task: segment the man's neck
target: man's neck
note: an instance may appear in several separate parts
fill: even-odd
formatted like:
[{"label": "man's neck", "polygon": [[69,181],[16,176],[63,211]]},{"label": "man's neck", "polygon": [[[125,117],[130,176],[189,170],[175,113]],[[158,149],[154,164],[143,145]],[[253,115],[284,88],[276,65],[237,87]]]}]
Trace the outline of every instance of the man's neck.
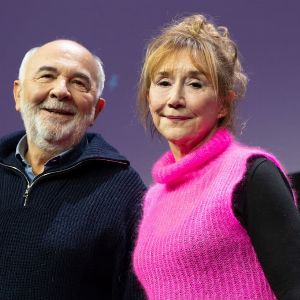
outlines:
[{"label": "man's neck", "polygon": [[49,160],[57,155],[63,151],[45,151],[45,150],[38,147],[34,144],[27,140],[28,145],[28,149],[25,155],[25,158],[27,162],[31,165],[33,173],[37,175],[41,174],[44,170],[45,165]]}]

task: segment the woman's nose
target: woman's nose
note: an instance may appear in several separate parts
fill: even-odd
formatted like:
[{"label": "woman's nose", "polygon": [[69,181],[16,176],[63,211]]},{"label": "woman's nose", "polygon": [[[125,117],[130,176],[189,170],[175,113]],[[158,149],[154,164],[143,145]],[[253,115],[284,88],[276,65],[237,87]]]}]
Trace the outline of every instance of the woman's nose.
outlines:
[{"label": "woman's nose", "polygon": [[185,104],[185,100],[183,88],[180,86],[178,86],[174,85],[170,92],[168,99],[167,105],[170,107],[175,108],[183,107]]}]

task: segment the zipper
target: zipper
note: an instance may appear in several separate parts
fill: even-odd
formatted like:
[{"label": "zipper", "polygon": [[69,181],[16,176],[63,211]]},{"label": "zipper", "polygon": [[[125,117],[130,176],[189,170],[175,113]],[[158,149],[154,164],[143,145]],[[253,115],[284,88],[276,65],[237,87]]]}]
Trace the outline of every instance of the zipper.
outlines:
[{"label": "zipper", "polygon": [[25,191],[23,195],[23,206],[27,208],[28,203],[28,199],[30,191],[32,188],[36,183],[38,181],[42,178],[56,174],[63,173],[67,172],[88,161],[93,161],[97,160],[101,161],[117,163],[123,165],[128,165],[128,163],[111,159],[98,158],[95,158],[91,159],[86,159],[75,164],[70,167],[67,168],[62,170],[51,172],[40,175],[38,175],[31,183],[28,179],[24,173],[16,167],[4,164],[0,162],[0,165],[7,167],[16,171],[22,175],[25,179],[27,183],[27,185]]},{"label": "zipper", "polygon": [[28,184],[25,191],[23,195],[24,200],[23,205],[25,208],[27,205],[27,203],[29,192],[31,186],[32,185]]},{"label": "zipper", "polygon": [[26,181],[27,184],[26,189],[23,195],[24,202],[23,204],[24,208],[27,204],[27,200],[29,192],[30,186],[31,188],[31,184],[30,182],[26,176],[22,171],[17,168],[13,166],[7,165],[0,162],[0,166],[1,165],[4,167],[10,168],[11,169],[22,175],[22,176]]}]

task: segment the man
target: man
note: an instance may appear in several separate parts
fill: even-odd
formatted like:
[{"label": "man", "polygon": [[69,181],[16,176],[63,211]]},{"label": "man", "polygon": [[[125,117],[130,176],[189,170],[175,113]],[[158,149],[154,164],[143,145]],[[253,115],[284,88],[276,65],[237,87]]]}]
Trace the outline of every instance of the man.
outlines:
[{"label": "man", "polygon": [[131,255],[139,213],[140,203],[145,187],[137,173],[130,167],[128,161],[98,135],[85,132],[103,108],[106,101],[100,97],[104,82],[104,75],[100,59],[91,54],[85,47],[73,41],[67,40],[55,40],[40,47],[32,49],[25,55],[20,68],[19,79],[14,82],[15,108],[21,113],[26,131],[14,133],[0,140],[0,299],[140,299],[142,294],[131,270]]}]

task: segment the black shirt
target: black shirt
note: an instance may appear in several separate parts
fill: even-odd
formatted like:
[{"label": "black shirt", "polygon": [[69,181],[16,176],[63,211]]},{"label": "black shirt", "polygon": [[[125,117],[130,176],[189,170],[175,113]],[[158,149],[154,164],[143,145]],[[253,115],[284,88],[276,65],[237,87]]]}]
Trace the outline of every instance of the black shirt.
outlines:
[{"label": "black shirt", "polygon": [[236,216],[247,231],[250,237],[261,265],[271,287],[278,299],[300,299],[300,214],[295,204],[289,184],[286,178],[278,168],[270,161],[265,158],[257,158],[249,162],[246,176],[236,189],[234,197],[233,206],[234,212]]}]

